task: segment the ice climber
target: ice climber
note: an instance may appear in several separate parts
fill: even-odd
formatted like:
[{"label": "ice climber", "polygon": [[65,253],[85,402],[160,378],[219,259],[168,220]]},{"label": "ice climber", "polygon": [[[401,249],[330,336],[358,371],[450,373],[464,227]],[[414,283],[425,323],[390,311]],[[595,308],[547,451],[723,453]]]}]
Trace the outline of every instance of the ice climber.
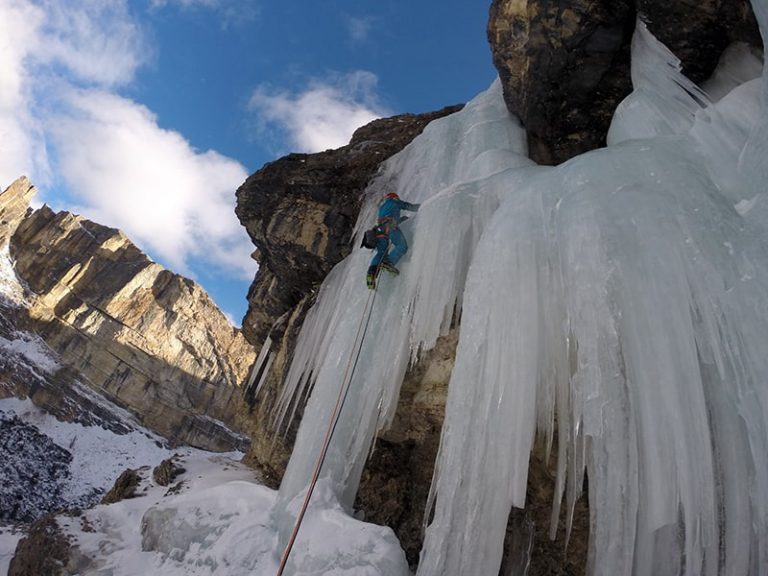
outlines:
[{"label": "ice climber", "polygon": [[[390,192],[385,195],[383,201],[379,207],[376,234],[375,253],[368,269],[366,278],[368,287],[374,290],[379,269],[384,269],[396,276],[400,271],[394,266],[406,252],[408,248],[406,240],[399,227],[400,223],[408,217],[401,217],[401,210],[416,212],[421,205],[402,201],[396,193]],[[395,247],[389,252],[390,242]]]}]

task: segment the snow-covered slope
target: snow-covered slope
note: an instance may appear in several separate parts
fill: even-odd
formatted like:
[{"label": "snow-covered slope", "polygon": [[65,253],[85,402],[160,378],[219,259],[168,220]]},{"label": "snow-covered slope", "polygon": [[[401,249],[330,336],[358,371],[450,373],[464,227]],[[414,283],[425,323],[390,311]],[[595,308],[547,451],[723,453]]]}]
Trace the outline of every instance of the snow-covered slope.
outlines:
[{"label": "snow-covered slope", "polygon": [[[104,576],[240,576],[275,573],[280,557],[277,525],[273,518],[277,493],[261,485],[255,472],[239,463],[242,453],[214,454],[183,447],[169,448],[165,440],[142,427],[132,415],[76,381],[66,381],[67,390],[62,402],[56,404],[57,413],[71,421],[60,420],[27,400],[19,400],[8,393],[26,394],[45,388],[51,392],[65,384],[52,378],[63,364],[38,336],[19,329],[13,319],[26,302],[6,253],[0,255],[0,394],[0,428],[0,574],[6,574],[16,549],[32,522],[54,511],[77,508],[84,510],[77,514],[57,514],[53,526],[68,542],[67,562],[55,568],[57,574]],[[295,574],[338,576],[407,576],[406,560],[393,531],[350,518],[337,503],[333,491],[323,483],[319,488],[295,548],[300,553],[290,565]],[[137,469],[142,480],[137,497],[110,504],[97,504],[125,469]],[[51,552],[30,540],[23,555],[25,568],[20,573],[30,576],[48,574],[55,561],[40,567]],[[152,469],[171,456],[185,471],[168,486],[160,486],[153,478]]]},{"label": "snow-covered slope", "polygon": [[[182,485],[170,490],[147,481],[142,497],[94,508],[79,517],[59,519],[64,532],[74,538],[77,547],[71,573],[117,576],[155,575],[172,576],[236,576],[276,574],[279,560],[278,540],[272,517],[277,493],[256,482],[253,470],[217,455],[205,458],[187,456],[179,462],[187,470],[179,479]],[[347,516],[335,501],[331,490],[320,486],[314,505],[307,515],[302,536],[297,544],[300,561],[292,565],[290,574],[338,576],[359,576],[408,575],[404,557],[396,539],[390,530],[358,521]]]},{"label": "snow-covered slope", "polygon": [[[22,526],[56,510],[72,508],[84,508],[95,505],[125,469],[157,465],[174,454],[160,438],[139,427],[127,414],[123,413],[126,425],[133,428],[131,432],[120,435],[96,425],[90,426],[60,421],[36,407],[28,400],[7,398],[0,401],[0,503],[0,550],[5,550],[5,558],[0,559],[0,574],[10,560],[11,543],[20,539]],[[11,533],[11,526],[16,526],[16,534]]]},{"label": "snow-covered slope", "polygon": [[[4,458],[0,476],[3,502],[18,500],[31,512],[44,512],[54,501],[90,506],[92,494],[99,496],[125,468],[139,469],[142,480],[137,497],[84,510],[81,514],[56,516],[60,533],[70,538],[69,562],[60,573],[100,576],[240,576],[276,573],[281,552],[273,512],[278,493],[261,485],[255,472],[236,461],[242,454],[212,454],[193,449],[168,450],[148,432],[138,431],[121,436],[100,428],[61,423],[25,401],[9,399],[0,401],[0,417],[25,433],[15,435],[14,457]],[[408,576],[404,554],[390,529],[367,524],[346,515],[327,484],[320,484],[296,546],[298,560],[291,565],[294,574],[338,576]],[[160,486],[151,478],[152,467],[176,454],[175,462],[185,470],[170,486]],[[7,526],[0,528],[0,574],[4,574],[22,533]]]}]

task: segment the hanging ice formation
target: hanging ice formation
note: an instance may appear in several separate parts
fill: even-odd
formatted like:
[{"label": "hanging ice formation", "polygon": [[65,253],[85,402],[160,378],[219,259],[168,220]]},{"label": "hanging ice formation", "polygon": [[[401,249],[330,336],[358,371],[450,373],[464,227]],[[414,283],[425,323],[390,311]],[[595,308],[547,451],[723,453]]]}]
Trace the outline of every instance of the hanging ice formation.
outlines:
[{"label": "hanging ice formation", "polygon": [[[562,497],[570,512],[588,473],[591,521],[589,575],[703,576],[768,574],[768,109],[768,75],[754,79],[755,55],[735,48],[704,93],[684,78],[674,57],[639,24],[633,47],[633,93],[616,111],[607,148],[587,153],[556,168],[537,167],[527,160],[522,128],[505,111],[498,82],[458,113],[430,124],[407,148],[387,162],[358,226],[367,226],[383,186],[424,207],[405,227],[411,246],[398,279],[382,278],[370,327],[323,473],[346,508],[351,507],[363,465],[376,433],[390,423],[407,365],[446,331],[455,312],[461,310],[460,338],[451,382],[434,484],[434,517],[427,529],[418,576],[497,574],[510,506],[524,507],[529,455],[536,434],[551,443],[557,425],[558,478],[553,517],[557,517]],[[280,495],[285,505],[305,490],[317,453],[368,295],[363,278],[370,254],[359,249],[332,271],[304,324],[277,418],[288,419],[297,399],[311,393]],[[763,33],[768,29],[768,5],[754,2]]]}]

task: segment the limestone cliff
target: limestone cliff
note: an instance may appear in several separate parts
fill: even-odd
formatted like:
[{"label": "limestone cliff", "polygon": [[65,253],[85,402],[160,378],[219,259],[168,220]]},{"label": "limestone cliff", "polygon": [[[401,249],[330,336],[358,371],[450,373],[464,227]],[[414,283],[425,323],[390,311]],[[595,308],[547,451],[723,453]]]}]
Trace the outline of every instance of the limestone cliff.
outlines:
[{"label": "limestone cliff", "polygon": [[[45,205],[22,218],[9,242],[15,273],[31,292],[23,309],[23,326],[36,333],[58,354],[67,369],[75,371],[100,392],[138,415],[145,425],[174,442],[182,442],[210,450],[228,450],[244,446],[245,438],[236,438],[222,425],[235,426],[235,416],[241,396],[240,387],[254,358],[253,348],[228,320],[198,284],[165,269],[145,256],[121,231],[105,227],[68,212],[55,212]],[[5,210],[5,200],[19,197],[8,193],[28,185],[23,179],[0,197],[0,210]]]},{"label": "limestone cliff", "polygon": [[290,361],[293,345],[306,312],[313,301],[313,291],[336,264],[350,252],[352,231],[366,186],[382,162],[405,147],[432,120],[460,110],[462,106],[451,106],[436,112],[418,115],[408,114],[375,121],[357,130],[347,146],[315,154],[292,154],[266,165],[250,176],[237,192],[237,215],[256,246],[255,256],[261,265],[248,294],[250,306],[243,323],[243,333],[257,348],[263,348],[268,336],[272,344],[270,378],[257,398],[252,395],[260,377],[258,370],[252,377],[252,384],[247,391],[249,407],[241,414],[254,443],[247,459],[262,465],[276,484],[287,462],[293,431],[288,431],[287,437],[275,442],[269,424],[269,417],[283,373]]},{"label": "limestone cliff", "polygon": [[236,214],[257,248],[254,256],[261,266],[248,294],[250,306],[243,324],[244,333],[253,344],[260,346],[279,318],[298,304],[350,250],[351,232],[356,220],[364,190],[381,163],[407,145],[432,120],[459,110],[461,106],[452,106],[437,112],[418,115],[409,114],[375,121],[357,130],[347,146],[315,154],[292,154],[267,164],[249,177],[237,191]]},{"label": "limestone cliff", "polygon": [[35,193],[35,189],[26,177],[21,177],[11,184],[7,189],[0,191],[0,249],[7,245],[19,224],[26,214],[29,207],[29,202]]},{"label": "limestone cliff", "polygon": [[603,146],[612,115],[618,103],[631,91],[630,68],[630,45],[637,16],[646,21],[652,33],[669,47],[682,62],[684,72],[697,83],[711,74],[722,52],[730,42],[742,41],[758,46],[763,46],[749,0],[709,0],[693,3],[682,0],[573,0],[566,2],[551,2],[547,0],[493,0],[487,30],[494,62],[503,83],[505,100],[510,111],[520,118],[527,130],[532,159],[544,164],[557,164],[586,151]]}]

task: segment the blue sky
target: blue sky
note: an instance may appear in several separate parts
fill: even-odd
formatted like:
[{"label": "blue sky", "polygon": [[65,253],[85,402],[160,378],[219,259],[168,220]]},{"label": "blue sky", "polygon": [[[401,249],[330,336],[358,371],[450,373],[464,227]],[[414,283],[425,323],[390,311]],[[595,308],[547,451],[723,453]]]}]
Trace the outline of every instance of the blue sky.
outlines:
[{"label": "blue sky", "polygon": [[343,0],[0,0],[0,69],[4,89],[0,93],[0,188],[24,174],[41,190],[37,202],[76,212],[101,223],[121,229],[156,261],[199,282],[237,324],[248,307],[244,296],[257,268],[249,256],[254,248],[234,215],[235,189],[265,163],[293,151],[312,152],[345,145],[355,128],[375,118],[408,112],[425,112],[468,100],[489,86],[495,76],[485,32],[490,1],[444,0],[382,0],[374,2]]}]

